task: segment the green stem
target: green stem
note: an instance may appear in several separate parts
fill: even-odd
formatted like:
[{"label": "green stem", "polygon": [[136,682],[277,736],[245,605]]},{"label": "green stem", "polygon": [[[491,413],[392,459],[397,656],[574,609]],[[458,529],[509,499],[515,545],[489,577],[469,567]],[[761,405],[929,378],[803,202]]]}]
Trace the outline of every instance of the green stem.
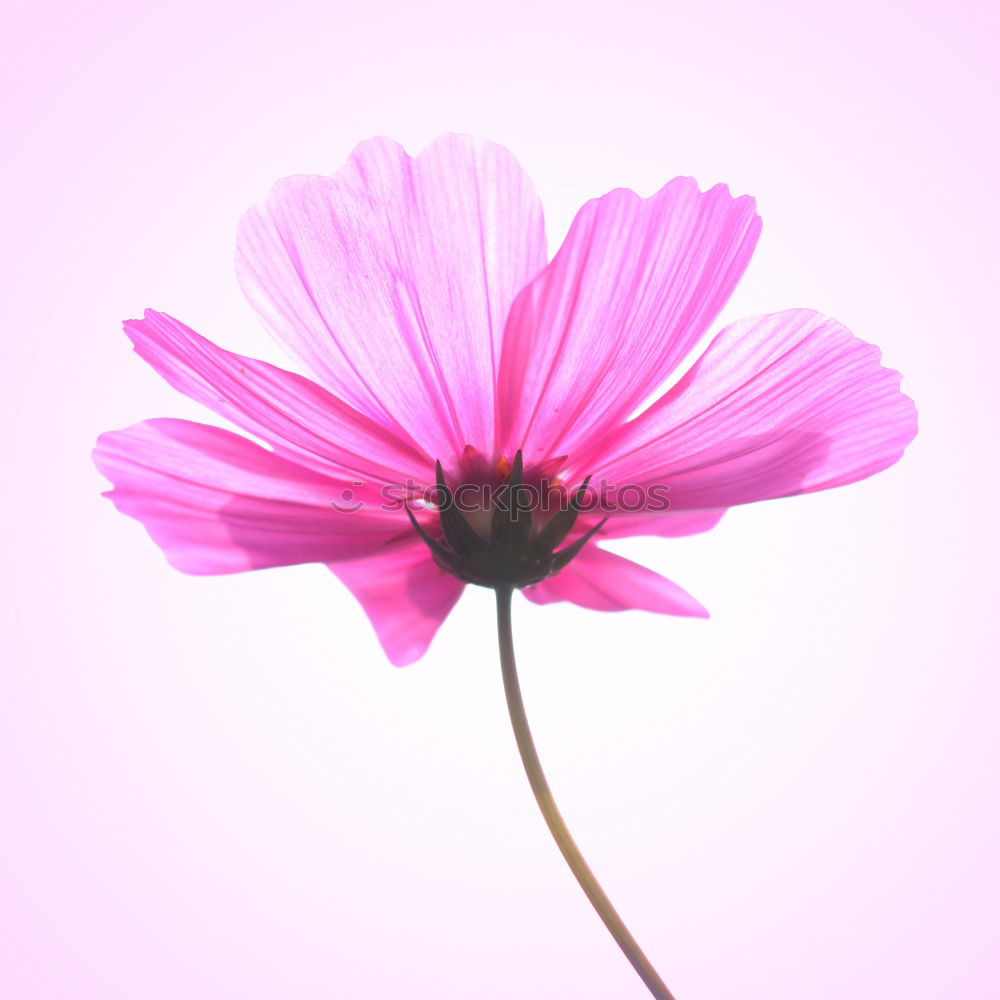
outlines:
[{"label": "green stem", "polygon": [[496,592],[499,648],[507,704],[517,744],[526,774],[545,821],[562,854],[580,885],[611,934],[656,1000],[675,1000],[632,936],[594,876],[572,838],[557,808],[540,764],[526,717],[517,674],[512,635],[511,610],[512,589],[497,587]]}]

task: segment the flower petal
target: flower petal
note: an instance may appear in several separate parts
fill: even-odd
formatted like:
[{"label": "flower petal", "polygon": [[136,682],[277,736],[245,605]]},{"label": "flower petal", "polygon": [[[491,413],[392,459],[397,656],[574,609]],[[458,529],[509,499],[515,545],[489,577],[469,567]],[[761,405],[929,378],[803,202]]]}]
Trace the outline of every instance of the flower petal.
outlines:
[{"label": "flower petal", "polygon": [[342,484],[289,461],[229,431],[183,420],[155,419],[100,436],[93,456],[98,469],[115,485],[108,495],[120,511],[141,521],[175,568],[191,574],[218,574],[315,561],[320,562],[369,554],[401,531],[398,517],[375,509],[342,514],[330,506],[340,496]]},{"label": "flower petal", "polygon": [[441,138],[414,160],[388,138],[362,143],[335,177],[301,176],[279,181],[263,208],[253,209],[242,219],[236,264],[243,289],[268,327],[331,391],[390,429],[404,428],[431,456],[446,458],[459,454],[466,443],[491,453],[494,439],[494,390],[503,325],[513,298],[546,262],[542,213],[534,188],[511,154],[501,146],[452,135]]},{"label": "flower petal", "polygon": [[527,598],[538,604],[569,601],[585,608],[603,611],[619,611],[635,609],[680,616],[709,617],[703,606],[676,584],[645,567],[593,545],[587,545],[565,569],[538,584],[522,591]]},{"label": "flower petal", "polygon": [[461,595],[465,584],[437,567],[423,542],[414,535],[366,558],[334,563],[328,566],[353,593],[369,618],[390,661],[397,666],[408,665],[423,656],[437,631]]},{"label": "flower petal", "polygon": [[137,351],[170,385],[275,447],[278,452],[323,474],[352,479],[359,478],[370,485],[400,484],[411,477],[425,485],[429,474],[432,482],[433,459],[340,400],[310,380],[263,362],[224,350],[165,313],[147,310],[143,319],[126,321],[125,328]]},{"label": "flower petal", "polygon": [[[598,538],[653,537],[681,537],[705,532],[713,528],[727,511],[723,508],[677,512],[669,510],[660,513],[617,513],[610,515],[598,533]],[[569,541],[589,530],[602,518],[596,514],[592,513],[579,518]]]},{"label": "flower petal", "polygon": [[692,178],[676,178],[648,200],[622,188],[583,205],[556,257],[516,300],[505,330],[498,396],[501,449],[509,452],[521,446],[527,454],[571,454],[618,426],[652,394],[707,330],[746,268],[761,227],[751,197],[733,198],[723,184],[701,194]]},{"label": "flower petal", "polygon": [[915,404],[899,390],[900,375],[881,366],[878,349],[856,338],[841,323],[808,310],[791,310],[736,322],[719,334],[689,372],[661,399],[624,428],[602,456],[591,456],[596,476],[607,481],[667,486],[672,511],[728,506],[829,488],[865,478],[894,464],[917,431]]}]

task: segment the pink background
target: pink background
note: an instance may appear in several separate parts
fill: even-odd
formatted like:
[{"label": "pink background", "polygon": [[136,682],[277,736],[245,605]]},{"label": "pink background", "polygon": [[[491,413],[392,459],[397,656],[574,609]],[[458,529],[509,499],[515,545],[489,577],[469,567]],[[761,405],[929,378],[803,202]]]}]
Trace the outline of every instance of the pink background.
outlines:
[{"label": "pink background", "polygon": [[553,786],[586,854],[679,1000],[860,1000],[1000,997],[996,667],[998,386],[995,6],[985,3],[661,4],[300,3],[97,2],[16,4],[3,23],[3,514],[3,669],[0,708],[0,996],[17,1000],[150,998],[627,998],[647,995],[572,882],[534,809],[505,717],[487,592],[469,593],[424,661],[400,672],[388,666],[354,600],[319,566],[201,580],[173,573],[141,529],[106,503],[88,453],[98,432],[157,415],[211,418],[167,387],[130,352],[119,322],[149,306],[167,309],[229,348],[283,361],[242,301],[231,269],[236,219],[284,173],[334,171],[359,139],[383,132],[416,151],[443,130],[470,131],[508,144],[538,182],[555,246],[582,200],[621,184],[649,193],[679,172],[756,195],[766,223],[758,253],[724,318],[806,304],[832,313],[882,348],[921,410],[922,432],[900,466],[857,487],[733,511],[710,536],[622,546],[691,589],[714,613],[709,622],[517,605],[524,693]]}]

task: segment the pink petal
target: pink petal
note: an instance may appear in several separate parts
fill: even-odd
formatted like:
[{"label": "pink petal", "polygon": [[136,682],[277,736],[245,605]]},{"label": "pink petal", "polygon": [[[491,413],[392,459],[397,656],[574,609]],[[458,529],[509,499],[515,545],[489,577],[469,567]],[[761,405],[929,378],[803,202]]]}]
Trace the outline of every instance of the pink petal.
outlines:
[{"label": "pink petal", "polygon": [[[610,515],[598,534],[600,538],[649,537],[681,537],[705,532],[715,527],[725,513],[725,509],[708,509],[692,511],[671,511],[650,514],[636,513],[619,513]],[[596,513],[580,516],[570,538],[574,539],[588,530],[602,517]]]},{"label": "pink petal", "polygon": [[503,324],[514,297],[546,262],[542,211],[531,183],[506,149],[464,136],[444,136],[414,160],[387,138],[362,143],[335,177],[301,176],[279,181],[263,208],[250,210],[240,226],[237,266],[242,288],[268,327],[330,390],[390,429],[404,429],[430,455],[445,458],[459,454],[466,443],[492,454],[494,434],[494,388]]},{"label": "pink petal", "polygon": [[120,511],[141,521],[175,568],[191,574],[218,574],[315,561],[320,562],[365,555],[385,544],[386,539],[410,528],[400,524],[399,515],[370,509],[341,514],[330,505],[341,496],[342,484],[293,463],[227,430],[182,420],[155,419],[100,436],[94,455],[96,465],[115,487],[108,495]]},{"label": "pink petal", "polygon": [[225,351],[169,315],[147,309],[144,319],[125,322],[125,329],[139,355],[154,367],[172,386],[275,447],[277,452],[317,471],[340,478],[360,479],[370,485],[399,484],[411,478],[424,484],[433,467],[433,459],[346,404],[310,380],[257,360]]},{"label": "pink petal", "polygon": [[573,454],[585,443],[592,444],[624,420],[651,395],[702,336],[725,303],[749,261],[761,227],[751,197],[733,198],[723,184],[701,194],[692,178],[676,178],[650,199],[642,199],[630,190],[616,190],[582,206],[558,255],[515,302],[505,332],[498,393],[501,449],[509,452],[521,446],[528,454]]},{"label": "pink petal", "polygon": [[417,660],[425,653],[432,639],[464,590],[464,584],[436,566],[423,542],[414,535],[366,558],[334,563],[329,567],[353,593],[367,614],[390,661],[397,666],[404,666]]},{"label": "pink petal", "polygon": [[523,592],[527,598],[538,604],[569,601],[585,608],[603,611],[619,611],[635,609],[680,616],[709,617],[702,605],[677,585],[649,569],[589,543],[564,570]]},{"label": "pink petal", "polygon": [[852,336],[840,323],[808,310],[793,310],[739,321],[721,332],[694,366],[664,397],[624,428],[602,456],[589,457],[597,478],[610,482],[667,485],[672,511],[728,506],[833,487],[865,478],[895,463],[916,432],[916,410],[911,400],[899,391],[900,375],[881,366],[878,349]]}]

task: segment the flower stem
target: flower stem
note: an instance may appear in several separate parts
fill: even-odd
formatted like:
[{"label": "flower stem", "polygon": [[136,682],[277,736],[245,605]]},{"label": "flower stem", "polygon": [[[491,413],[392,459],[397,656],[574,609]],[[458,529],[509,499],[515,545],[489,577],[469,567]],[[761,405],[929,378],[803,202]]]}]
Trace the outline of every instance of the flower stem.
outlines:
[{"label": "flower stem", "polygon": [[571,836],[557,808],[542,769],[526,717],[517,674],[512,635],[511,610],[512,588],[496,587],[499,649],[507,704],[517,744],[525,771],[539,807],[554,839],[578,882],[611,934],[656,1000],[675,1000],[632,936],[591,871]]}]

